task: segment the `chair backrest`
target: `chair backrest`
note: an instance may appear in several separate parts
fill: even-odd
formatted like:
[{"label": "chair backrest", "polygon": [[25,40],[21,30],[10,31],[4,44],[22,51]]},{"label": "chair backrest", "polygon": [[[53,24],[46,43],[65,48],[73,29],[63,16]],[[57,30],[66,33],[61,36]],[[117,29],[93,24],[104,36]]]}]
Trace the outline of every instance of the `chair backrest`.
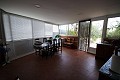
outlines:
[{"label": "chair backrest", "polygon": [[48,43],[52,44],[52,40],[47,40]]},{"label": "chair backrest", "polygon": [[39,41],[38,41],[33,44],[35,45],[41,45],[43,43]]},{"label": "chair backrest", "polygon": [[36,37],[35,42],[40,40],[38,39],[40,38],[37,38]]},{"label": "chair backrest", "polygon": [[53,38],[51,37],[49,37],[49,40],[53,40]]},{"label": "chair backrest", "polygon": [[43,38],[43,42],[47,42],[47,38]]},{"label": "chair backrest", "polygon": [[67,42],[71,42],[71,39],[69,38],[67,38]]},{"label": "chair backrest", "polygon": [[57,47],[57,39],[53,39],[53,46],[56,47]]},{"label": "chair backrest", "polygon": [[58,47],[61,47],[62,45],[62,39],[60,37],[58,40]]},{"label": "chair backrest", "polygon": [[44,44],[42,42],[38,41],[36,42],[35,42],[33,46],[35,50],[36,49],[39,49],[39,45]]},{"label": "chair backrest", "polygon": [[38,38],[36,38],[35,41],[40,39]]}]

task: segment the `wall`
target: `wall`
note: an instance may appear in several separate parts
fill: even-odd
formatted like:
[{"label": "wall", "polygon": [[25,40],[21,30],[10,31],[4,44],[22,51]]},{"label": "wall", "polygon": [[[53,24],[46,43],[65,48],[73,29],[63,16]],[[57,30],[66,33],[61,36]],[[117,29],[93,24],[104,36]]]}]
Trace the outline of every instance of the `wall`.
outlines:
[{"label": "wall", "polygon": [[3,21],[2,14],[3,10],[0,9],[0,41],[4,43],[2,44],[5,44],[5,37],[4,32]]}]

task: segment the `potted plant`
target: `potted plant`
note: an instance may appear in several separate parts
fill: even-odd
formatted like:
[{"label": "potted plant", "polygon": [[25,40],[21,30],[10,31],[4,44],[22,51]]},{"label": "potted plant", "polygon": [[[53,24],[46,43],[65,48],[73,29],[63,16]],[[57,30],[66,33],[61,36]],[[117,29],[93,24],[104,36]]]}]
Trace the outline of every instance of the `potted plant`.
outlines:
[{"label": "potted plant", "polygon": [[56,38],[60,38],[61,37],[58,33],[55,37]]}]

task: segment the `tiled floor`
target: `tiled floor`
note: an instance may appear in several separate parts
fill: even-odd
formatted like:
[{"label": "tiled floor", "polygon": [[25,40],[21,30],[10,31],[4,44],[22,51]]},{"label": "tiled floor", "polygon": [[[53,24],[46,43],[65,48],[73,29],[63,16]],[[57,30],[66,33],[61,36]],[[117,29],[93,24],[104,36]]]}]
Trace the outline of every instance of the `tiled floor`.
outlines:
[{"label": "tiled floor", "polygon": [[33,54],[29,55],[19,59],[13,61],[5,66],[1,68],[0,69],[0,80],[15,80],[15,77],[18,76],[19,76],[20,80],[97,80],[98,78],[98,72],[99,68],[103,65],[104,62],[96,60],[95,61],[95,56],[91,54],[81,51],[69,49],[67,48],[63,48],[63,52],[62,55],[59,55],[57,54],[52,57],[50,57],[47,59],[43,58],[43,60],[40,56]]}]

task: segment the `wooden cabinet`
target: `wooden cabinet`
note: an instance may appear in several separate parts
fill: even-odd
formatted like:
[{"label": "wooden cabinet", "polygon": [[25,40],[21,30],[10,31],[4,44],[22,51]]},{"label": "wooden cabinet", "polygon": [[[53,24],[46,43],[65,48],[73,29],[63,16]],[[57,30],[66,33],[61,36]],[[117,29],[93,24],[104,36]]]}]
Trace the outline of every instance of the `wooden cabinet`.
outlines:
[{"label": "wooden cabinet", "polygon": [[95,58],[98,59],[98,58],[106,61],[112,56],[114,49],[114,48],[111,44],[107,44],[99,43],[101,44],[97,44],[96,54]]}]

